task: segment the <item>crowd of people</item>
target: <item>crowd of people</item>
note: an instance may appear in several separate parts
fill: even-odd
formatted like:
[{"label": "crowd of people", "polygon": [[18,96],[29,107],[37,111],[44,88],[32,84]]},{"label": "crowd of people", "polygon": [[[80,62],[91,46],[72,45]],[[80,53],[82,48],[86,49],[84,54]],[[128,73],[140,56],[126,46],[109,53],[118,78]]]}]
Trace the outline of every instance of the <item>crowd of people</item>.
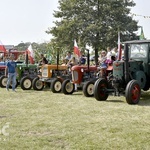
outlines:
[{"label": "crowd of people", "polygon": [[[114,62],[118,57],[118,48],[116,47],[112,49],[109,47],[108,46],[106,50],[101,50],[99,54],[98,61],[99,71],[101,72],[99,72],[101,77],[107,76],[106,75],[106,71],[108,67],[109,66],[113,64],[113,60]],[[75,65],[85,65],[87,61],[87,58],[83,52],[81,52],[81,56],[77,58],[75,56],[74,57],[70,51],[68,51],[65,58],[63,59],[62,64],[63,65],[67,65],[65,66],[71,67]]]},{"label": "crowd of people", "polygon": [[83,52],[81,52],[81,56],[77,58],[78,57],[73,56],[71,52],[69,51],[68,51],[66,56],[63,60],[62,66],[63,65],[68,65],[66,66],[71,67],[75,65],[85,65],[86,63],[86,57]]}]

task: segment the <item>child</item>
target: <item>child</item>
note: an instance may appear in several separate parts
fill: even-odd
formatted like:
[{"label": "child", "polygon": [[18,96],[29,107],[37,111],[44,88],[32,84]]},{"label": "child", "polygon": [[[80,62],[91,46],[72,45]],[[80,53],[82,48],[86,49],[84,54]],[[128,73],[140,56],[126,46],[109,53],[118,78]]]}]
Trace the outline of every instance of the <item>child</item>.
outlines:
[{"label": "child", "polygon": [[107,62],[106,51],[102,51],[99,58],[98,58],[100,66],[100,75],[101,77],[105,77],[107,67],[107,63],[106,60]]}]

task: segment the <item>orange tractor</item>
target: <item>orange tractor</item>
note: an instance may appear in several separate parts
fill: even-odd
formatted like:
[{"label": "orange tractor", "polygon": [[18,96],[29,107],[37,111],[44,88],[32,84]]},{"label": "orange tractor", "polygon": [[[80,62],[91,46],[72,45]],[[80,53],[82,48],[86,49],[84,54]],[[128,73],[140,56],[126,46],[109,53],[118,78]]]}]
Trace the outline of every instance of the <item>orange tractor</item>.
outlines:
[{"label": "orange tractor", "polygon": [[50,86],[51,90],[53,93],[57,93],[61,92],[61,87],[64,80],[69,78],[71,77],[70,74],[68,67],[69,66],[65,66],[59,65],[59,54],[57,54],[57,64],[55,65],[48,64],[41,66],[41,75],[34,79],[32,83],[32,85],[33,89],[38,91],[43,90],[44,86],[46,85]]}]

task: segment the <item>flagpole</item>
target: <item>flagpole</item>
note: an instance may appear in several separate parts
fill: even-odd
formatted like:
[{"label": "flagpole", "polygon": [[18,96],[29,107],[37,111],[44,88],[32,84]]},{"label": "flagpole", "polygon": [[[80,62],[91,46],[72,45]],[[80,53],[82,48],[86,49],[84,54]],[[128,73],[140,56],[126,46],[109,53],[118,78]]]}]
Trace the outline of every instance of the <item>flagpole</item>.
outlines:
[{"label": "flagpole", "polygon": [[122,51],[121,47],[120,38],[120,31],[118,31],[118,59],[116,60],[121,60]]}]

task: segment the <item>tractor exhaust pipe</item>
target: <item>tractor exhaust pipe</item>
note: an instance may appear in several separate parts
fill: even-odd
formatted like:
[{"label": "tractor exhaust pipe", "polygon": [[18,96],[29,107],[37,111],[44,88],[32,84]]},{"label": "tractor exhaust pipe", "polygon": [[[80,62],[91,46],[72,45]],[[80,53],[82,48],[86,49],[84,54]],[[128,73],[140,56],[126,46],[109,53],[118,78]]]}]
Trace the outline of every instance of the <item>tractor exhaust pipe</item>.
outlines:
[{"label": "tractor exhaust pipe", "polygon": [[28,52],[26,52],[25,57],[25,63],[27,67],[28,65],[28,60],[29,62],[28,57]]},{"label": "tractor exhaust pipe", "polygon": [[57,48],[57,75],[59,75],[59,69],[58,71],[59,61],[59,48]]},{"label": "tractor exhaust pipe", "polygon": [[90,58],[89,49],[86,49],[87,53],[88,51],[87,55],[87,59],[88,71],[89,72],[90,61],[89,56]]},{"label": "tractor exhaust pipe", "polygon": [[124,65],[125,69],[124,76],[125,74],[125,79],[126,85],[129,81],[129,49],[128,44],[125,43],[124,50]]}]

